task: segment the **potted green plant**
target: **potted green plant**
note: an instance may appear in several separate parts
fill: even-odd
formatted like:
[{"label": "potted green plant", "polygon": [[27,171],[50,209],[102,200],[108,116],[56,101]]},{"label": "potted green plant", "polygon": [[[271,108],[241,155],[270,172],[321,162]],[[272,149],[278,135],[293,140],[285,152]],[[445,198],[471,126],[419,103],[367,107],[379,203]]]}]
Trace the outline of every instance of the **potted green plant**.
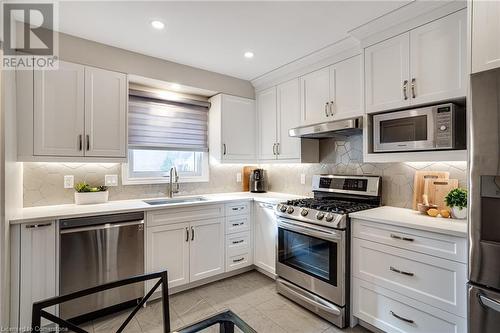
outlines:
[{"label": "potted green plant", "polygon": [[78,205],[87,204],[91,204],[104,203],[108,201],[109,194],[106,186],[100,186],[94,187],[85,182],[79,182],[74,186],[75,192],[74,196],[75,198],[75,203]]},{"label": "potted green plant", "polygon": [[457,188],[450,191],[445,198],[446,205],[451,208],[452,217],[458,219],[465,219],[467,216],[467,189]]}]

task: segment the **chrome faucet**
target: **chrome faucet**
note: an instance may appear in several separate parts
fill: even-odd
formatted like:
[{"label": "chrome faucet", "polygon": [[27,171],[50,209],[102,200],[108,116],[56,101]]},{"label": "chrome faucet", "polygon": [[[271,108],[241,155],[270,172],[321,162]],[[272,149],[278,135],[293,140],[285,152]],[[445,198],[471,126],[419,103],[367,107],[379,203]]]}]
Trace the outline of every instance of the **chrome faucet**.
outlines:
[{"label": "chrome faucet", "polygon": [[179,179],[177,171],[175,166],[172,166],[170,170],[169,188],[167,193],[167,197],[172,198],[174,193],[178,193],[179,191],[179,185],[178,181]]}]

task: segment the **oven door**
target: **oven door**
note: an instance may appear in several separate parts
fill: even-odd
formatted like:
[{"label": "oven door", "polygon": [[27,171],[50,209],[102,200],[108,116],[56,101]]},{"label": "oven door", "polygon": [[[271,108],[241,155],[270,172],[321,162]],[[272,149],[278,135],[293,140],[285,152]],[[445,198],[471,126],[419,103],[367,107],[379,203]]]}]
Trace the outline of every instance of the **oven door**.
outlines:
[{"label": "oven door", "polygon": [[423,108],[383,114],[373,116],[373,136],[374,152],[406,151],[425,150],[430,150],[435,149],[435,119],[432,107]]},{"label": "oven door", "polygon": [[278,233],[276,265],[277,275],[299,286],[340,306],[345,306],[345,231],[332,229],[283,218],[278,218]]}]

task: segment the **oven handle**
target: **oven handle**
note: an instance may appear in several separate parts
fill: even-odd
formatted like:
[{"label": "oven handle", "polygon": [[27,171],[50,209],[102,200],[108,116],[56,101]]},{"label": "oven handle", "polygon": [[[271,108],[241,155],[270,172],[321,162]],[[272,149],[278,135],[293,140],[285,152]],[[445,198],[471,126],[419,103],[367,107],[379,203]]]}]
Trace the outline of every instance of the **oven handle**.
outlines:
[{"label": "oven handle", "polygon": [[303,223],[295,221],[292,223],[287,222],[283,220],[279,219],[278,222],[278,227],[283,229],[292,231],[319,238],[327,240],[342,240],[342,235],[338,232],[331,230],[321,229],[307,225]]},{"label": "oven handle", "polygon": [[278,283],[284,285],[289,293],[305,302],[326,312],[337,316],[340,315],[340,309],[333,305],[334,304],[326,303],[318,297],[311,293],[304,290],[300,290],[300,292],[296,291],[297,287],[289,282],[282,279],[278,279]]}]

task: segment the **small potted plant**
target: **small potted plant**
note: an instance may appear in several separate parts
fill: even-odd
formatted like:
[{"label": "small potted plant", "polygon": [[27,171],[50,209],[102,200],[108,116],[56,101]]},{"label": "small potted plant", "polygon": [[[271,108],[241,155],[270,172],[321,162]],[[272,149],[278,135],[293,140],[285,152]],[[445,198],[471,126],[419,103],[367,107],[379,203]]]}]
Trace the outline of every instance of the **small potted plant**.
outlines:
[{"label": "small potted plant", "polygon": [[467,216],[467,189],[457,188],[450,191],[445,198],[446,205],[451,208],[452,217],[458,219],[465,219]]},{"label": "small potted plant", "polygon": [[75,185],[75,203],[78,205],[89,204],[93,204],[104,203],[108,201],[108,192],[106,186],[102,186],[92,187],[88,183],[84,182],[80,182]]}]

